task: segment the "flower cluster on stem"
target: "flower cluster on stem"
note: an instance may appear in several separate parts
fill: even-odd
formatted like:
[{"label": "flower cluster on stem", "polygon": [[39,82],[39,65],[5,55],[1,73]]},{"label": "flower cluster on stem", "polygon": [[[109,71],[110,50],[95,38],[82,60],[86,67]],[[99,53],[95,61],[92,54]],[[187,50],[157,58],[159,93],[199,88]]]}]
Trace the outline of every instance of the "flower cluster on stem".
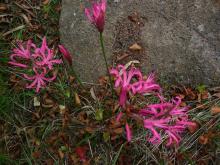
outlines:
[{"label": "flower cluster on stem", "polygon": [[[16,67],[23,69],[23,73],[20,75],[31,83],[27,83],[26,88],[30,89],[31,88],[35,89],[37,93],[41,90],[40,89],[46,86],[48,82],[52,82],[56,79],[56,75],[54,71],[54,66],[57,65],[61,64],[63,61],[60,59],[55,58],[55,55],[54,50],[49,48],[47,44],[46,37],[44,37],[42,41],[42,43],[40,47],[38,47],[30,40],[24,43],[20,42],[18,43],[18,47],[14,49],[13,48],[13,52],[10,56],[10,60],[8,63],[13,66]],[[70,55],[66,52],[69,52],[62,46],[60,46],[60,50],[63,54],[65,59],[67,59],[70,63]]]},{"label": "flower cluster on stem", "polygon": [[[166,135],[168,138],[167,142],[167,146],[174,144],[178,145],[181,140],[181,135],[189,125],[192,125],[193,123],[189,121],[189,118],[187,114],[188,108],[186,107],[181,107],[182,100],[178,97],[174,99],[170,102],[165,102],[165,98],[161,94],[162,89],[155,81],[155,74],[151,73],[146,79],[138,68],[132,67],[129,69],[122,65],[118,65],[117,67],[111,69],[110,73],[114,77],[115,81],[115,88],[120,88],[119,105],[124,109],[126,109],[126,104],[129,100],[129,96],[131,96],[127,94],[130,93],[133,95],[139,94],[144,95],[142,94],[150,93],[156,96],[160,102],[156,104],[151,104],[139,110],[139,113],[137,114],[141,119],[143,123],[143,127],[150,133],[150,137],[147,137],[147,141],[151,142],[152,144],[156,144],[162,142],[162,134]],[[125,126],[127,141],[130,142],[132,138],[131,130],[127,122]],[[120,111],[115,120],[119,122],[121,117],[126,114]]]}]

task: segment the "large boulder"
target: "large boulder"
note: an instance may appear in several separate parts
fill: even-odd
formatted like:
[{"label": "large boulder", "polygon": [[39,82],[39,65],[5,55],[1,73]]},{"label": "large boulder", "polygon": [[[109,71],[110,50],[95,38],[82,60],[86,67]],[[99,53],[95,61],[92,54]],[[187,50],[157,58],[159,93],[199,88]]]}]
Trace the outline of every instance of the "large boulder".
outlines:
[{"label": "large boulder", "polygon": [[[109,65],[117,62],[124,63],[130,60],[139,60],[143,71],[147,73],[155,69],[162,81],[177,82],[184,84],[188,84],[195,86],[199,84],[216,85],[220,85],[220,3],[216,0],[189,0],[191,1],[177,0],[173,1],[169,0],[108,0],[106,23],[104,34]],[[61,40],[66,47],[70,50],[74,57],[74,67],[83,81],[91,83],[97,81],[98,77],[106,73],[104,62],[99,44],[99,35],[97,31],[87,20],[84,14],[84,7],[89,5],[87,1],[73,0],[63,0],[60,24]],[[142,50],[137,52],[129,49],[135,42],[142,47]]]}]

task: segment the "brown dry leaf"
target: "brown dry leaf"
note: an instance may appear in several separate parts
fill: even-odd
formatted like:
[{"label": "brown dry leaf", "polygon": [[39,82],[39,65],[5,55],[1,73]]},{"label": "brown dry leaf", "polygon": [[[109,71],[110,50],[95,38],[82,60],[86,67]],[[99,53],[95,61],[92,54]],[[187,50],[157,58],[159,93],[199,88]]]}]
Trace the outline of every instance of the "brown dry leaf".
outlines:
[{"label": "brown dry leaf", "polygon": [[78,94],[76,92],[75,94],[75,104],[79,106],[80,104],[81,106],[81,101]]},{"label": "brown dry leaf", "polygon": [[139,17],[137,13],[136,12],[134,13],[133,14],[128,16],[128,19],[133,22],[136,23],[138,23],[139,19]]},{"label": "brown dry leaf", "polygon": [[209,132],[205,134],[200,136],[199,139],[199,141],[200,143],[205,145],[206,144],[214,137],[216,136],[216,134],[210,130]]},{"label": "brown dry leaf", "polygon": [[45,161],[46,165],[54,165],[54,160],[52,159],[48,159]]},{"label": "brown dry leaf", "polygon": [[45,108],[51,108],[55,105],[51,104],[47,105],[48,104],[42,104],[42,107]]},{"label": "brown dry leaf", "polygon": [[201,135],[199,138],[199,143],[204,145],[208,143],[209,139],[207,135]]},{"label": "brown dry leaf", "polygon": [[189,124],[188,129],[191,134],[195,133],[198,129],[199,128],[199,124],[197,122],[193,122],[194,124],[195,125],[190,125]]},{"label": "brown dry leaf", "polygon": [[187,97],[191,100],[195,100],[197,97],[198,96],[194,93],[196,92],[194,91],[190,88],[185,88],[185,92]]},{"label": "brown dry leaf", "polygon": [[6,4],[2,3],[0,3],[0,11],[4,11],[8,9]]},{"label": "brown dry leaf", "polygon": [[39,112],[33,112],[34,117],[37,117],[35,118],[40,119],[40,115]]},{"label": "brown dry leaf", "polygon": [[55,104],[53,100],[49,98],[48,94],[44,94],[43,98],[43,102],[42,107],[47,108],[51,108],[55,106]]},{"label": "brown dry leaf", "polygon": [[120,122],[116,122],[115,119],[111,119],[110,121],[109,128],[112,129],[117,128],[121,126]]},{"label": "brown dry leaf", "polygon": [[58,153],[61,159],[65,158],[64,157],[64,153],[60,150],[58,150]]},{"label": "brown dry leaf", "polygon": [[41,157],[41,153],[38,151],[34,152],[33,151],[32,156],[36,159],[37,159]]},{"label": "brown dry leaf", "polygon": [[215,93],[213,96],[220,98],[220,93]]},{"label": "brown dry leaf", "polygon": [[46,142],[51,145],[53,145],[59,138],[58,133],[56,132],[54,133],[52,134],[54,135],[52,135],[48,138]]},{"label": "brown dry leaf", "polygon": [[142,50],[142,47],[136,43],[129,47],[130,50],[134,51],[138,51]]},{"label": "brown dry leaf", "polygon": [[118,129],[114,129],[113,132],[117,134],[122,134],[123,132],[123,128],[116,128]]},{"label": "brown dry leaf", "polygon": [[100,84],[104,86],[105,85],[106,85],[108,81],[108,77],[106,76],[101,76],[98,80]]},{"label": "brown dry leaf", "polygon": [[111,135],[111,140],[115,140],[120,136],[117,135]]},{"label": "brown dry leaf", "polygon": [[84,123],[88,123],[89,121],[87,114],[85,112],[81,112],[77,115],[77,119],[81,122]]},{"label": "brown dry leaf", "polygon": [[45,104],[54,104],[54,101],[51,99],[47,98],[44,100]]},{"label": "brown dry leaf", "polygon": [[211,114],[214,115],[220,113],[220,106],[213,106],[211,109]]},{"label": "brown dry leaf", "polygon": [[51,0],[45,0],[41,3],[43,3],[43,5],[47,5],[50,1]]},{"label": "brown dry leaf", "polygon": [[122,54],[121,56],[117,57],[116,62],[122,61],[124,59],[130,55],[126,53]]},{"label": "brown dry leaf", "polygon": [[91,133],[91,134],[95,132],[95,129],[91,127],[86,127],[85,130],[86,132]]}]

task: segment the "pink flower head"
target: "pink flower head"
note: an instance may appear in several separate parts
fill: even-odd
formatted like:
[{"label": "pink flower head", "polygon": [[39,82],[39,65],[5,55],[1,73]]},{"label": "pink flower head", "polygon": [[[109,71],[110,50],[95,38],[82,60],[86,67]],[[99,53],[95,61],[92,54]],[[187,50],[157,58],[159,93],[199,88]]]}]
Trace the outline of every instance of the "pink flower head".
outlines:
[{"label": "pink flower head", "polygon": [[70,65],[72,65],[72,57],[68,50],[62,45],[60,45],[58,46],[60,51],[63,55],[63,56],[67,61],[69,64]]},{"label": "pink flower head", "polygon": [[136,88],[140,88],[139,87],[137,83],[138,82],[132,82],[133,79],[137,77],[139,81],[142,80],[142,75],[139,69],[132,67],[131,70],[127,71],[126,72],[126,68],[122,65],[118,65],[115,70],[114,68],[110,70],[110,74],[111,74],[116,78],[115,83],[115,87],[121,87],[120,99],[119,104],[124,107],[127,99],[127,93],[135,86]]},{"label": "pink flower head", "polygon": [[151,92],[155,90],[159,90],[160,88],[160,86],[154,82],[154,77],[152,73],[150,76],[146,79],[148,80],[144,80],[142,74],[139,69],[137,69],[133,67],[128,71],[126,70],[125,66],[121,65],[119,65],[115,68],[111,68],[110,72],[116,80],[115,81],[115,87],[121,87],[120,100],[120,105],[124,107],[126,103],[127,97],[127,93],[130,91],[134,94],[138,93],[143,94],[147,92]]},{"label": "pink flower head", "polygon": [[26,74],[22,75],[28,80],[34,81],[25,88],[36,88],[36,92],[38,93],[42,87],[45,87],[47,82],[49,82],[53,81],[56,77],[55,73],[53,76],[54,77],[47,78],[46,76],[48,73],[47,69],[44,67],[38,68],[34,67],[33,70],[35,74],[34,76],[29,76]]},{"label": "pink flower head", "polygon": [[126,132],[127,141],[130,142],[132,138],[132,134],[129,126],[127,122],[125,126]]},{"label": "pink flower head", "polygon": [[48,48],[47,44],[46,37],[44,37],[42,43],[41,47],[36,49],[34,54],[33,55],[34,58],[39,59],[36,61],[36,65],[40,66],[41,67],[48,67],[49,69],[53,69],[53,65],[56,64],[61,64],[62,62],[62,60],[58,59],[54,59],[54,52],[53,50]]},{"label": "pink flower head", "polygon": [[104,29],[105,21],[106,5],[106,0],[102,0],[99,2],[93,3],[91,8],[85,8],[85,14],[91,23],[95,25],[95,26],[98,30],[101,34],[102,33]]},{"label": "pink flower head", "polygon": [[18,62],[18,60],[22,60],[29,61],[31,58],[32,48],[35,49],[36,49],[35,43],[34,45],[31,40],[28,40],[25,47],[24,48],[24,44],[20,42],[18,44],[18,48],[13,49],[13,54],[10,55],[10,60],[12,61],[8,62],[8,63],[17,67],[26,68],[28,67],[28,65]]},{"label": "pink flower head", "polygon": [[161,89],[161,87],[157,84],[155,82],[155,75],[154,73],[150,73],[147,79],[145,80],[138,81],[140,82],[138,84],[137,82],[138,88],[135,87],[135,84],[132,89],[134,94],[135,93],[137,93],[135,92],[142,94],[148,93],[154,91],[160,91]]},{"label": "pink flower head", "polygon": [[168,146],[172,144],[176,144],[178,145],[181,140],[181,135],[189,125],[193,125],[193,123],[189,121],[188,115],[187,114],[188,108],[186,107],[180,107],[181,101],[181,99],[177,97],[177,98],[172,100],[172,102],[167,102],[156,104],[148,105],[147,108],[140,110],[140,115],[143,116],[144,120],[144,128],[148,129],[151,133],[152,137],[148,138],[148,141],[154,144],[162,142],[161,141],[161,133],[163,133],[167,135],[168,136],[168,140],[167,145]]}]

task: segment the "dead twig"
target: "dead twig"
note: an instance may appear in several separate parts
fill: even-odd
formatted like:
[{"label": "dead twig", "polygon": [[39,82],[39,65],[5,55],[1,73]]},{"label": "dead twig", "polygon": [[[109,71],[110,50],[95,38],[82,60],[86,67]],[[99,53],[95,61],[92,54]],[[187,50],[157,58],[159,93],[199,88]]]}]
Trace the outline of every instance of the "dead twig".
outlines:
[{"label": "dead twig", "polygon": [[32,17],[36,17],[35,14],[32,13],[32,12],[25,8],[21,5],[16,2],[13,2],[14,4],[23,10],[29,13]]},{"label": "dead twig", "polygon": [[21,25],[13,29],[11,29],[11,30],[7,32],[2,35],[4,37],[14,32],[25,28],[25,25]]}]

